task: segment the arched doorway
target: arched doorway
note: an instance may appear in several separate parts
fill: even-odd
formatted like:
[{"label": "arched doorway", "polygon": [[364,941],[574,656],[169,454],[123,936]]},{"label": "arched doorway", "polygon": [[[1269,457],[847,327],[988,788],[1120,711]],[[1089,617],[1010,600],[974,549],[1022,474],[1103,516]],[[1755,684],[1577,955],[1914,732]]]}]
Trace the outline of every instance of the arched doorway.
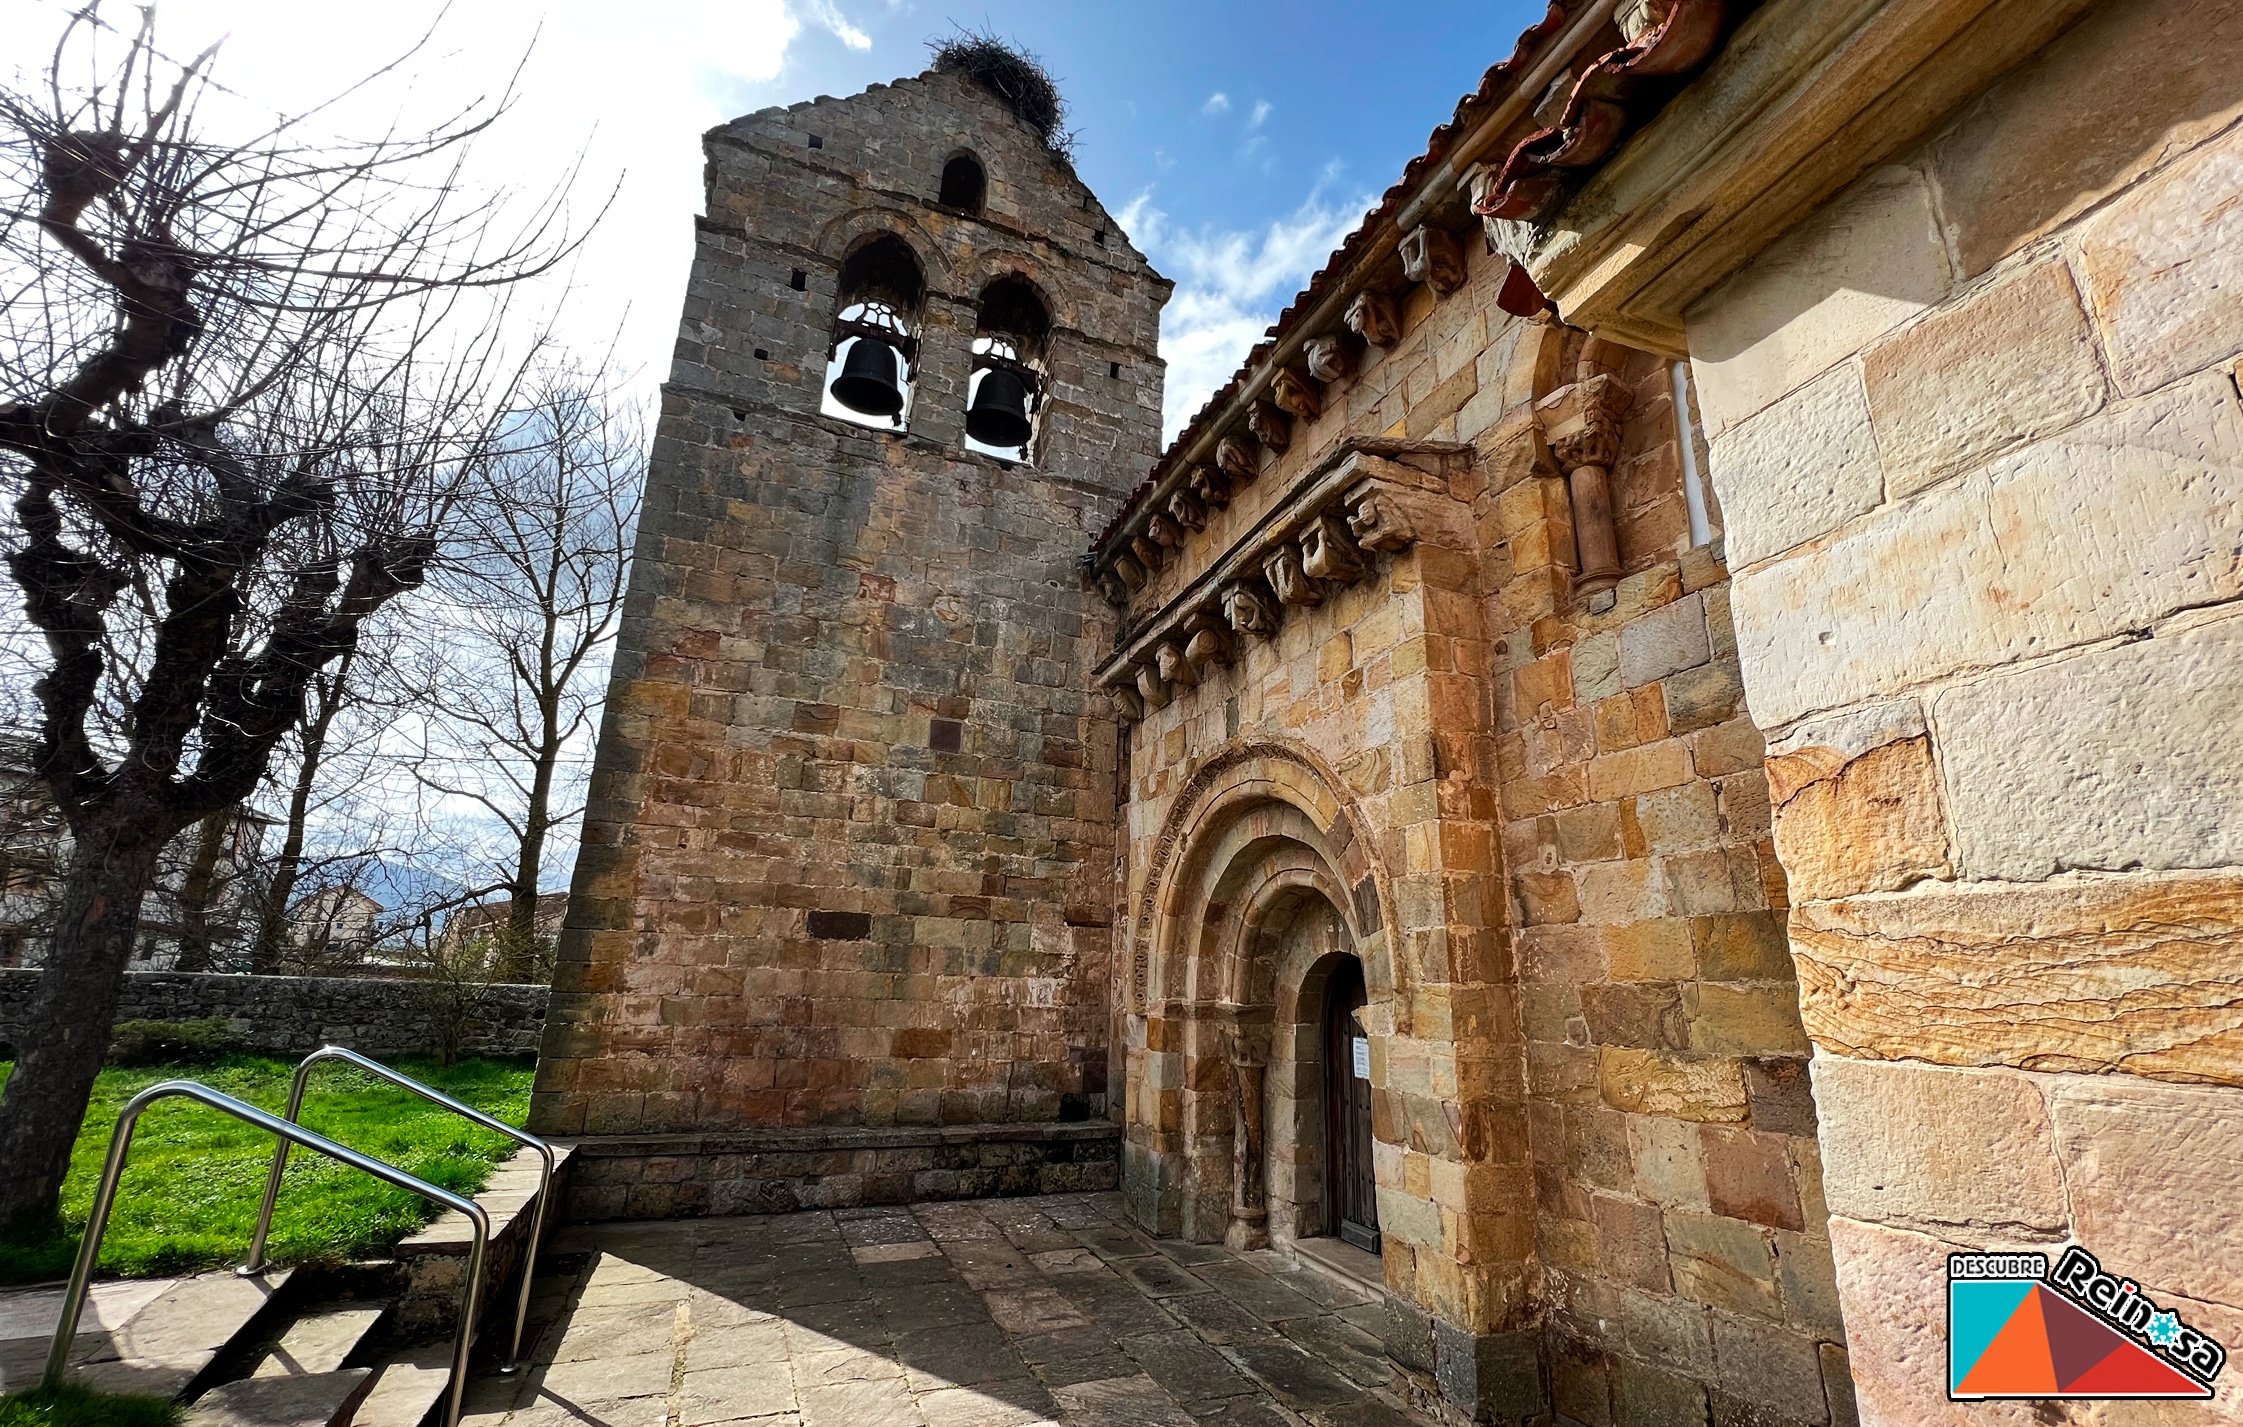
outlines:
[{"label": "arched doorway", "polygon": [[1369,1036],[1355,1014],[1368,1004],[1367,989],[1360,960],[1346,955],[1334,966],[1327,984],[1323,1038],[1324,1102],[1326,1109],[1326,1229],[1350,1245],[1375,1255],[1381,1252],[1374,1172]]}]

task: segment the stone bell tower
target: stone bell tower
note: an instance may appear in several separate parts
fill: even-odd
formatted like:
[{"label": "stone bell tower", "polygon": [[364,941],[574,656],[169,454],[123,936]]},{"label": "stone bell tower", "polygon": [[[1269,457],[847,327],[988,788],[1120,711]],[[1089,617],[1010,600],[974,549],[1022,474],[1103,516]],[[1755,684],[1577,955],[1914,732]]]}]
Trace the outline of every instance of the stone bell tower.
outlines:
[{"label": "stone bell tower", "polygon": [[[1161,386],[1157,319],[1169,290],[1047,140],[972,75],[939,69],[857,95],[762,111],[707,133],[707,199],[659,428],[532,1117],[543,1130],[590,1135],[677,1136],[786,1129],[799,1149],[850,1147],[856,1173],[966,1173],[991,1155],[865,1160],[863,1146],[921,1144],[882,1127],[1009,1126],[996,1141],[1039,1142],[1030,1125],[1103,1130],[1108,1114],[1108,980],[1116,834],[1116,727],[1085,673],[1113,641],[1113,615],[1075,570],[1076,557],[1156,457]],[[786,1193],[711,1152],[673,1193],[621,1189],[585,1211],[679,1212],[784,1204]],[[914,1192],[893,1178],[856,1187],[872,1198]],[[960,1179],[917,1189],[967,1194],[996,1188]],[[947,1129],[934,1138],[954,1149],[977,1136]]]}]

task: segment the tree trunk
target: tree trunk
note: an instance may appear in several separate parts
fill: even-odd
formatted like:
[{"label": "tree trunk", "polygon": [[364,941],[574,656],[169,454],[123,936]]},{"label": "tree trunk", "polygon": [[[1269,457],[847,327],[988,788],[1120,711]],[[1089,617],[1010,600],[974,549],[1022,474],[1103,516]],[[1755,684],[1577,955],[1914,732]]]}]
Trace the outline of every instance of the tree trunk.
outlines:
[{"label": "tree trunk", "polygon": [[518,983],[544,978],[539,964],[536,921],[543,844],[549,831],[552,786],[559,749],[553,726],[555,719],[548,715],[546,744],[540,749],[534,769],[506,929],[502,937],[500,962],[493,975],[497,981]]},{"label": "tree trunk", "polygon": [[98,813],[89,827],[75,830],[75,847],[56,912],[50,950],[29,1008],[16,1064],[0,1098],[0,1224],[55,1214],[72,1149],[105,1053],[139,924],[142,897],[153,878],[159,854],[175,830],[145,808]]},{"label": "tree trunk", "polygon": [[316,785],[329,716],[324,712],[317,722],[306,728],[303,739],[303,755],[291,793],[285,833],[259,913],[257,931],[251,952],[250,973],[269,976],[281,970],[288,912],[301,871],[309,802]]},{"label": "tree trunk", "polygon": [[209,914],[217,892],[217,865],[227,831],[234,820],[236,809],[229,808],[207,815],[198,826],[195,854],[181,887],[182,932],[176,970],[182,972],[207,972],[213,969]]}]

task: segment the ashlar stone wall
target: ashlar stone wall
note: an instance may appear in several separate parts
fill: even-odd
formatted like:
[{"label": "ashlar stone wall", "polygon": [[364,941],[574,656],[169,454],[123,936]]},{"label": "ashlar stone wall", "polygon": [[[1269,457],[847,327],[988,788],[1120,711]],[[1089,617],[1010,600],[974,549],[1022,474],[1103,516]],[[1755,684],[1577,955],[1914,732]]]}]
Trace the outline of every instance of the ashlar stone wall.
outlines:
[{"label": "ashlar stone wall", "polygon": [[[959,1124],[1098,1118],[1106,1109],[1115,727],[1079,677],[1112,636],[1112,616],[1074,573],[1074,557],[1152,462],[1161,395],[1156,320],[1168,290],[1067,166],[997,100],[967,80],[935,72],[856,95],[753,114],[708,134],[708,194],[661,419],[532,1119],[549,1132],[651,1134],[769,1126]],[[841,264],[856,243],[883,233],[908,245],[928,288],[907,431],[884,433],[819,413]],[[1052,317],[1039,432],[1026,464],[967,451],[961,430],[980,293],[1015,274],[1035,287]],[[946,161],[972,152],[988,175],[986,210],[972,215],[935,204]]]},{"label": "ashlar stone wall", "polygon": [[[2024,1409],[1944,1401],[1943,1355],[1923,1345],[1941,1318],[1945,1253],[2078,1242],[2233,1350],[2243,1326],[2243,758],[2243,415],[2236,384],[2243,323],[2243,18],[2232,6],[2188,0],[2102,5],[1900,157],[1861,178],[1692,310],[1689,335],[1729,537],[1736,644],[1753,717],[1766,732],[1775,845],[1785,868],[1843,1311],[1866,1422],[2027,1421]],[[2190,1420],[2243,1421],[2243,1385],[2229,1380]],[[2099,1422],[2178,1421],[2150,1403],[2112,1404]]]},{"label": "ashlar stone wall", "polygon": [[[1335,953],[1356,954],[1367,969],[1378,1210],[1393,1356],[1475,1420],[1650,1424],[1713,1420],[1826,1425],[1853,1420],[1795,980],[1782,935],[1788,893],[1774,851],[1761,737],[1743,703],[1718,501],[1708,501],[1709,539],[1693,542],[1670,363],[1495,307],[1504,264],[1483,257],[1474,232],[1454,291],[1416,283],[1391,294],[1400,330],[1390,347],[1359,347],[1353,376],[1321,384],[1321,413],[1289,421],[1283,452],[1261,442],[1257,475],[1147,576],[1105,680],[1156,694],[1128,732],[1128,879],[1116,991],[1129,1053],[1123,1182],[1134,1215],[1168,1233],[1288,1240],[1331,1232],[1323,1181],[1322,994]],[[1270,634],[1231,629],[1232,654],[1185,683],[1148,676],[1165,630],[1236,557],[1358,480],[1406,512],[1415,540],[1367,555],[1358,578],[1322,581],[1316,605],[1284,605]],[[1624,389],[1610,478],[1621,569],[1605,594],[1582,589],[1566,467],[1548,438],[1550,406],[1593,377]],[[1240,1194],[1240,1117],[1249,1085],[1258,1093],[1260,1177]]]}]

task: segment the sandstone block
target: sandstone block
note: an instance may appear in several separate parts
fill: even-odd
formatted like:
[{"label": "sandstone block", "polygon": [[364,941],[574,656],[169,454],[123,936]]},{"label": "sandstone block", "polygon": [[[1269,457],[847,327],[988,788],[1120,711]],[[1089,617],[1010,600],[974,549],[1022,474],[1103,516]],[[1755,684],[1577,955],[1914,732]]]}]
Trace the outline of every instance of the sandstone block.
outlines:
[{"label": "sandstone block", "polygon": [[1730,588],[1745,683],[1755,716],[1766,727],[1780,727],[1810,713],[1864,703],[1963,667],[1993,667],[2144,627],[2175,611],[2243,595],[2243,566],[2232,555],[2243,536],[2243,428],[2232,383],[2217,373],[2115,409],[1882,514],[1821,549],[1740,574]]},{"label": "sandstone block", "polygon": [[2243,1198],[2236,1167],[2243,1166],[2243,1087],[2149,1084],[2121,1076],[2042,1076],[2077,1239],[2156,1295],[2159,1290],[2243,1308]]},{"label": "sandstone block", "polygon": [[1768,1319],[1780,1319],[1782,1310],[1774,1279],[1774,1260],[1766,1237],[1753,1226],[1723,1215],[1671,1210],[1665,1214],[1666,1241],[1671,1255],[1677,1292],[1703,1304]]},{"label": "sandstone block", "polygon": [[1736,1060],[1692,1058],[1639,1048],[1604,1047],[1598,1058],[1600,1091],[1605,1105],[1633,1113],[1707,1122],[1739,1123],[1747,1117],[1741,1066]]},{"label": "sandstone block", "polygon": [[1812,1072],[1821,1130],[1826,1200],[1833,1215],[1931,1231],[2046,1236],[2061,1231],[2068,1217],[2051,1122],[2039,1086],[2017,1073],[1954,1070],[1816,1056]]},{"label": "sandstone block", "polygon": [[1654,918],[1605,927],[1598,933],[1611,979],[1618,981],[1641,980],[1682,980],[1692,976],[1696,962],[1692,942],[1693,921],[1677,918]]},{"label": "sandstone block", "polygon": [[1709,1203],[1714,1213],[1768,1227],[1795,1230],[1805,1228],[1785,1138],[1777,1135],[1708,1126],[1703,1133]]},{"label": "sandstone block", "polygon": [[1820,1355],[1814,1338],[1722,1313],[1713,1314],[1713,1329],[1720,1390],[1803,1423],[1821,1423],[1828,1420]]},{"label": "sandstone block", "polygon": [[1797,988],[1787,981],[1741,985],[1695,983],[1684,989],[1684,1012],[1688,1019],[1690,1048],[1704,1055],[1806,1055],[1810,1048],[1801,1020]]},{"label": "sandstone block", "polygon": [[1704,663],[1710,656],[1704,597],[1701,591],[1675,600],[1625,625],[1620,632],[1620,666],[1622,686],[1633,688],[1659,680],[1679,671]]},{"label": "sandstone block", "polygon": [[1668,1259],[1668,1245],[1662,1227],[1661,1211],[1655,1206],[1606,1194],[1591,1195],[1599,1247],[1599,1267],[1608,1279],[1636,1288],[1664,1294],[1672,1288]]},{"label": "sandstone block", "polygon": [[1725,552],[1733,568],[1742,568],[1791,549],[1875,508],[1885,497],[1885,479],[1859,368],[1849,361],[1733,429],[1711,445],[1711,476],[1725,516]]},{"label": "sandstone block", "polygon": [[1882,333],[1944,299],[1951,287],[1948,264],[1924,179],[1912,170],[1891,166],[1866,175],[1837,200],[1809,218],[1688,313],[1693,373],[1709,437],[1715,438],[1808,382]]},{"label": "sandstone block", "polygon": [[1931,717],[1947,773],[1961,873],[1967,877],[2032,882],[2066,870],[2174,869],[2243,866],[2243,757],[2243,619],[2226,620],[1951,687],[1932,700]]},{"label": "sandstone block", "polygon": [[1714,1365],[1711,1333],[1705,1308],[1689,1300],[1653,1296],[1625,1289],[1620,1296],[1620,1320],[1629,1353],[1659,1366],[1702,1379],[1712,1376]]},{"label": "sandstone block", "polygon": [[1701,1210],[1708,1207],[1707,1171],[1699,1128],[1690,1122],[1663,1118],[1629,1117],[1628,1136],[1637,1192],[1662,1205]]},{"label": "sandstone block", "polygon": [[1666,718],[1671,731],[1678,736],[1727,722],[1737,714],[1744,691],[1741,674],[1732,658],[1715,657],[1704,664],[1669,677],[1662,685]]},{"label": "sandstone block", "polygon": [[1863,358],[1864,379],[1889,493],[1898,499],[2023,443],[2060,431],[2100,409],[2107,393],[2103,372],[2069,268],[2060,257],[2039,263],[1926,317],[1868,349]]},{"label": "sandstone block", "polygon": [[1744,1070],[1752,1124],[1755,1129],[1779,1134],[1813,1137],[1816,1133],[1816,1115],[1808,1063],[1804,1058],[1754,1057],[1745,1059]]},{"label": "sandstone block", "polygon": [[[1833,773],[1806,783],[1773,810],[1773,836],[1792,897],[1803,902],[1864,892],[1896,890],[1928,877],[1949,877],[1948,838],[1940,800],[1940,780],[1927,737],[1915,737],[1886,744],[1838,766]],[[1770,762],[1770,785],[1787,784],[1804,775],[1803,763],[1835,752],[1815,745]]]},{"label": "sandstone block", "polygon": [[1707,1420],[1706,1389],[1701,1383],[1623,1356],[1614,1360],[1613,1395],[1613,1422],[1616,1427],[1670,1427],[1679,1423],[1701,1424]]},{"label": "sandstone block", "polygon": [[1779,1230],[1774,1236],[1780,1285],[1787,1319],[1825,1338],[1843,1343],[1845,1334],[1831,1250],[1827,1239],[1820,1236],[1827,1222],[1817,1222],[1814,1235]]},{"label": "sandstone block", "polygon": [[2243,214],[2231,200],[2243,183],[2243,137],[2230,130],[2127,194],[2085,224],[2081,236],[2082,264],[2092,308],[2109,337],[2115,378],[2125,393],[2142,394],[2243,351]]},{"label": "sandstone block", "polygon": [[2243,884],[2229,874],[2179,874],[2038,885],[1990,883],[1807,905],[1793,913],[1791,934],[1806,1027],[1819,1046],[1842,1055],[2091,1072],[2117,1070],[2164,1078],[2243,1084],[2243,1008],[2232,990],[2234,947],[2243,936]]}]

